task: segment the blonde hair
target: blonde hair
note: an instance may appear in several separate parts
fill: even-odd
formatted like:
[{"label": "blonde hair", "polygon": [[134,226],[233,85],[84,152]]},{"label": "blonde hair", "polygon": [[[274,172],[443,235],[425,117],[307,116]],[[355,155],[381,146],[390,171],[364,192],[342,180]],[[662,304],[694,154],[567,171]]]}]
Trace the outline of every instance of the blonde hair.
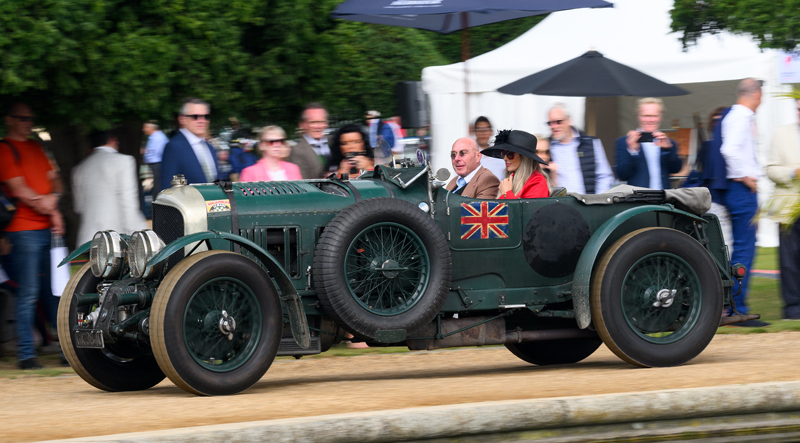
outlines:
[{"label": "blonde hair", "polygon": [[[551,186],[550,179],[547,173],[541,168],[541,164],[529,157],[520,154],[516,154],[521,156],[521,161],[519,166],[513,174],[506,170],[506,177],[512,176],[512,191],[514,195],[518,195],[527,181],[534,173],[539,172],[545,177],[548,194],[552,191]],[[498,193],[499,198],[502,194]]]},{"label": "blonde hair", "polygon": [[[280,137],[286,139],[286,133],[282,127],[275,125],[270,125],[261,129],[258,133],[258,145],[256,150],[256,154],[259,158],[265,155],[262,151],[260,144],[266,135],[266,134],[270,132],[274,132],[280,134]],[[284,141],[283,145],[286,146],[286,142]]]},{"label": "blonde hair", "polygon": [[658,98],[650,97],[645,97],[647,98],[642,98],[637,101],[637,115],[643,105],[651,104],[655,104],[659,105],[662,114],[666,111],[662,99]]}]

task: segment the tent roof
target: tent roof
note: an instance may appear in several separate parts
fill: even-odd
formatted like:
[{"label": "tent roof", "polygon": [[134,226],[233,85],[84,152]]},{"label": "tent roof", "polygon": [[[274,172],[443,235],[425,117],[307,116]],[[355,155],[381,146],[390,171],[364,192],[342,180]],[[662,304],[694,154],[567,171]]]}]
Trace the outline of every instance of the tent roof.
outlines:
[{"label": "tent roof", "polygon": [[[469,92],[489,92],[523,77],[579,56],[588,50],[594,49],[603,53],[605,57],[632,67],[668,83],[678,84],[740,79],[746,77],[765,78],[769,73],[767,59],[774,57],[775,51],[759,49],[749,36],[739,36],[728,33],[702,36],[697,44],[684,51],[678,33],[670,33],[672,0],[615,0],[614,8],[574,10],[554,13],[520,37],[497,49],[467,61]],[[427,93],[460,93],[464,91],[464,63],[424,68],[422,73],[423,87]]]}]

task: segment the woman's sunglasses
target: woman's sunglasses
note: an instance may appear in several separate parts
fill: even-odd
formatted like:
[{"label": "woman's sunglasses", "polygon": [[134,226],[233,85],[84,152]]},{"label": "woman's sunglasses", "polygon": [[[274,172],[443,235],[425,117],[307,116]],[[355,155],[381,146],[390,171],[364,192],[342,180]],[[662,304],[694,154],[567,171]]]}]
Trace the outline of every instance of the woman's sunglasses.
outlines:
[{"label": "woman's sunglasses", "polygon": [[516,156],[516,153],[512,151],[501,151],[501,158],[506,158],[510,160],[514,160]]}]

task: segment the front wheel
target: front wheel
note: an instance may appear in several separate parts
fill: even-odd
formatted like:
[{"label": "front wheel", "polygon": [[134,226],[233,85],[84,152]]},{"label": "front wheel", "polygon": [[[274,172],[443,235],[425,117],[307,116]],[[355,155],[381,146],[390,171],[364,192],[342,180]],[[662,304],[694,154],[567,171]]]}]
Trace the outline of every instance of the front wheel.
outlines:
[{"label": "front wheel", "polygon": [[149,348],[144,348],[133,343],[124,343],[106,344],[105,349],[76,348],[74,328],[77,324],[78,313],[88,315],[95,306],[77,306],[77,294],[97,293],[97,286],[102,280],[92,275],[90,263],[86,263],[72,276],[63,292],[59,305],[57,323],[58,334],[64,355],[71,366],[82,379],[96,388],[108,391],[134,391],[147,389],[161,382],[165,377]]},{"label": "front wheel", "polygon": [[206,251],[186,258],[170,271],[158,288],[151,312],[151,331],[154,354],[159,365],[172,382],[188,392],[200,395],[227,395],[241,392],[256,383],[266,372],[276,356],[282,332],[282,314],[280,302],[273,283],[259,265],[245,256],[225,251]]},{"label": "front wheel", "polygon": [[684,233],[669,228],[646,228],[627,234],[614,243],[604,255],[593,275],[590,302],[593,323],[604,343],[620,358],[635,365],[647,367],[663,367],[683,364],[700,354],[712,340],[718,326],[723,300],[723,290],[720,276],[714,260],[700,243]]}]

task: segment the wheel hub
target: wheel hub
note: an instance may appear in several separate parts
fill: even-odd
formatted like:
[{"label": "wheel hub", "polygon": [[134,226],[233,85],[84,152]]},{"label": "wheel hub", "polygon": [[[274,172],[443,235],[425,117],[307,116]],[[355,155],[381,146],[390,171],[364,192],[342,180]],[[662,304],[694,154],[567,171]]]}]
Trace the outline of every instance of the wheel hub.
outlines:
[{"label": "wheel hub", "polygon": [[659,307],[666,308],[670,307],[673,303],[678,290],[672,289],[673,290],[665,289],[660,289],[656,295],[656,300],[651,304],[655,307]]},{"label": "wheel hub", "polygon": [[221,310],[221,317],[219,321],[219,330],[225,335],[227,335],[228,340],[232,340],[236,326],[236,322],[234,318],[228,314],[225,310]]},{"label": "wheel hub", "polygon": [[384,261],[382,265],[377,270],[383,273],[384,276],[391,279],[396,277],[402,271],[408,268],[401,268],[398,262],[392,259],[387,259],[389,260]]}]

